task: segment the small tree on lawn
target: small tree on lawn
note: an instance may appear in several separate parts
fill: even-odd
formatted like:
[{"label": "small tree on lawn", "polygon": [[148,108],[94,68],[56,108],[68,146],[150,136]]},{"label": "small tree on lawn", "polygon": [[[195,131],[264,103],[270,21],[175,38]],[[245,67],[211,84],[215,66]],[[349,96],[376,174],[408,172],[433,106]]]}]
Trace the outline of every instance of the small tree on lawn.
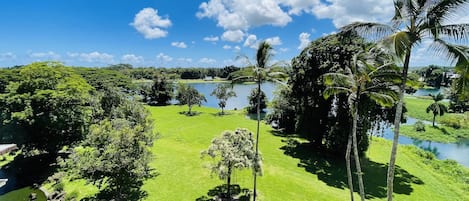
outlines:
[{"label": "small tree on lawn", "polygon": [[166,77],[162,75],[157,75],[159,76],[155,76],[153,84],[151,87],[151,91],[149,95],[150,100],[149,101],[150,105],[167,105],[171,101],[173,92],[173,85],[168,81]]},{"label": "small tree on lawn", "polygon": [[429,94],[432,98],[434,102],[431,104],[426,108],[426,112],[428,113],[431,111],[433,114],[433,122],[432,124],[434,128],[435,126],[435,122],[437,114],[438,115],[443,116],[448,110],[448,109],[445,104],[441,103],[440,101],[444,99],[444,96],[440,93],[439,93],[435,95],[431,94]]},{"label": "small tree on lawn", "polygon": [[195,105],[199,105],[199,107],[202,103],[202,101],[206,102],[207,101],[204,95],[200,93],[193,87],[189,85],[183,84],[179,84],[177,91],[177,95],[176,98],[179,102],[179,104],[184,105],[188,104],[188,115],[192,115],[192,106]]},{"label": "small tree on lawn", "polygon": [[267,98],[265,94],[261,89],[260,94],[260,98],[258,98],[259,90],[255,88],[254,88],[248,98],[249,102],[248,111],[248,113],[252,114],[256,113],[258,108],[258,103],[260,112],[265,112],[263,111],[267,106]]},{"label": "small tree on lawn", "polygon": [[222,111],[221,112],[222,116],[224,113],[224,108],[226,107],[226,103],[228,99],[232,97],[236,97],[236,93],[232,90],[231,90],[229,86],[221,84],[220,84],[212,91],[213,92],[209,95],[214,96],[219,100],[219,102],[218,104]]},{"label": "small tree on lawn", "polygon": [[259,175],[261,174],[261,158],[260,156],[256,158],[255,146],[255,141],[251,132],[246,129],[237,129],[234,131],[224,131],[221,136],[213,139],[211,144],[208,149],[202,152],[202,157],[208,156],[216,160],[210,167],[212,173],[217,174],[220,179],[225,180],[226,178],[227,186],[227,190],[226,194],[229,200],[231,200],[230,188],[232,172],[236,169],[241,169],[252,168],[254,172],[252,173]]}]

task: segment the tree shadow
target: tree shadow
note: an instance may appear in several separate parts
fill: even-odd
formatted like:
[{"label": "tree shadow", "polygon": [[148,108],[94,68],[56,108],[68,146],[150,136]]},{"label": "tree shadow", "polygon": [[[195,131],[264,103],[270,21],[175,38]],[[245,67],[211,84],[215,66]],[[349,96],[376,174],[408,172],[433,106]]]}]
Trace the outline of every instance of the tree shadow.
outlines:
[{"label": "tree shadow", "polygon": [[[207,194],[195,199],[195,201],[226,201],[230,200],[228,196],[226,194],[227,190],[227,186],[226,184],[222,184],[211,189],[207,192]],[[242,188],[237,184],[232,184],[234,185],[230,185],[231,199],[233,201],[249,201],[250,199],[251,191],[247,188]]]},{"label": "tree shadow", "polygon": [[191,111],[190,113],[187,111],[182,111],[180,112],[179,113],[179,114],[184,115],[188,117],[197,116],[203,113],[201,112],[195,111]]},{"label": "tree shadow", "polygon": [[[252,120],[257,120],[257,113],[247,113],[246,116],[247,117]],[[263,120],[264,120],[264,119],[267,114],[265,111],[263,112],[261,112],[260,115],[260,119]]]},{"label": "tree shadow", "polygon": [[119,199],[115,199],[116,195],[114,191],[106,189],[101,190],[100,192],[95,195],[91,197],[87,197],[80,199],[83,201],[96,201],[115,200],[120,200],[135,201],[142,200],[148,196],[147,192],[142,190],[139,188],[133,188],[129,191],[125,193],[125,197]]},{"label": "tree shadow", "polygon": [[283,131],[282,129],[272,129],[268,131],[274,136],[287,138],[294,137],[300,137],[299,135],[295,134],[288,133]]},{"label": "tree shadow", "polygon": [[223,114],[220,112],[216,112],[218,113],[212,113],[212,116],[220,117],[232,115],[234,114],[230,112],[224,112]]},{"label": "tree shadow", "polygon": [[[308,172],[317,175],[318,179],[330,186],[343,189],[348,188],[345,163],[345,160],[340,158],[334,157],[329,154],[311,147],[314,147],[308,143],[301,143],[293,139],[288,139],[285,146],[281,147],[285,154],[294,158],[301,159],[297,167],[302,167]],[[361,161],[366,196],[368,199],[373,198],[382,198],[386,197],[386,178],[388,166],[385,164],[377,163],[366,158],[362,158]],[[410,195],[413,191],[412,184],[416,184],[421,185],[425,183],[422,180],[396,165],[394,183],[394,193]],[[358,193],[358,186],[356,176],[354,173],[354,191]],[[352,168],[355,167],[352,162]]]},{"label": "tree shadow", "polygon": [[58,166],[55,164],[57,155],[51,154],[41,154],[33,156],[27,156],[19,155],[12,161],[8,164],[4,165],[1,169],[0,174],[0,178],[9,180],[4,186],[0,188],[0,195],[19,189],[30,186],[36,187],[46,181],[48,177],[55,173]]}]

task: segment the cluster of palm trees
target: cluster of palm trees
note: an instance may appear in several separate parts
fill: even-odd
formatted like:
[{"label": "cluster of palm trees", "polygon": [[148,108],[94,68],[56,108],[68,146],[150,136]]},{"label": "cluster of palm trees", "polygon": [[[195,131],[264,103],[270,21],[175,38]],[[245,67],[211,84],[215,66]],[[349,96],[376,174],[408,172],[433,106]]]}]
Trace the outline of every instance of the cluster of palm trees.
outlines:
[{"label": "cluster of palm trees", "polygon": [[[365,195],[362,176],[357,148],[356,132],[357,128],[357,121],[361,118],[358,113],[358,109],[361,97],[366,96],[383,106],[389,106],[396,105],[394,125],[394,136],[387,176],[387,200],[392,201],[393,186],[399,131],[403,108],[403,101],[412,50],[424,40],[433,40],[431,48],[436,54],[454,62],[457,70],[461,75],[461,84],[457,86],[460,93],[468,93],[469,61],[469,47],[462,45],[449,43],[448,41],[459,43],[467,42],[469,38],[469,22],[464,24],[451,24],[447,21],[460,8],[468,5],[469,0],[394,0],[395,14],[391,21],[391,25],[378,23],[362,22],[353,23],[342,28],[340,32],[349,32],[358,33],[366,39],[376,40],[378,45],[371,49],[365,48],[355,56],[350,66],[346,66],[344,72],[331,73],[324,75],[325,83],[328,87],[324,94],[325,97],[344,92],[348,97],[348,102],[352,111],[353,123],[352,132],[350,133],[346,152],[348,177],[351,194],[351,200],[353,200],[353,190],[350,163],[350,153],[353,145],[354,154],[361,200],[365,200]],[[260,83],[264,80],[269,69],[267,64],[271,54],[272,47],[266,42],[261,42],[256,55],[255,77],[260,91]],[[395,68],[396,64],[402,64],[403,68],[398,70],[399,80],[397,92],[389,88],[387,83],[392,82],[390,78],[395,77]],[[258,107],[257,114],[256,149],[256,158],[258,155],[260,112]],[[385,54],[393,56],[393,63],[383,63],[377,62]],[[254,200],[256,200],[256,174],[254,174]]]}]

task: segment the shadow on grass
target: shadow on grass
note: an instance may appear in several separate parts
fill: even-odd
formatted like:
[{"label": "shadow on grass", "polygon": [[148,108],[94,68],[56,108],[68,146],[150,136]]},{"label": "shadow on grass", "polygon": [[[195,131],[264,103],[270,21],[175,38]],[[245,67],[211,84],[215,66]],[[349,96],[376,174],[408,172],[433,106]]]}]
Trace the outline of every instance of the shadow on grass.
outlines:
[{"label": "shadow on grass", "polygon": [[[251,114],[253,113],[247,113],[246,116],[247,117],[252,120],[257,120],[257,113]],[[266,112],[261,112],[260,115],[260,119],[263,120],[267,114]]]},{"label": "shadow on grass", "polygon": [[[206,195],[200,197],[195,199],[195,201],[226,201],[230,200],[228,196],[226,194],[227,190],[227,186],[228,185],[224,184],[215,187],[209,190]],[[231,200],[234,201],[249,201],[250,199],[250,194],[251,194],[250,190],[246,188],[242,188],[237,184],[232,184],[234,185],[230,185],[231,196]]]},{"label": "shadow on grass", "polygon": [[[345,160],[328,156],[320,151],[316,150],[308,143],[301,143],[293,139],[289,139],[286,145],[281,148],[286,155],[300,159],[299,167],[303,167],[308,172],[317,175],[318,179],[330,186],[343,189],[348,188],[345,164]],[[382,198],[386,197],[386,185],[387,165],[371,161],[367,158],[362,158],[361,160],[366,197],[369,198]],[[396,165],[394,184],[394,193],[410,195],[412,193],[413,189],[411,185],[415,184],[422,185],[423,181]],[[355,182],[357,181],[355,173],[354,176],[354,191],[358,193],[358,186]],[[352,166],[355,167],[355,166],[352,162]]]},{"label": "shadow on grass", "polygon": [[95,201],[114,200],[118,200],[135,201],[142,200],[148,196],[147,192],[142,190],[139,188],[134,188],[127,192],[124,192],[125,196],[123,196],[120,198],[116,198],[116,194],[114,191],[106,190],[106,189],[99,192],[99,193],[92,197],[87,197],[80,200],[85,201]]},{"label": "shadow on grass", "polygon": [[178,113],[189,117],[195,116],[199,116],[198,115],[202,114],[202,112],[192,111],[190,112],[186,111],[182,111]]},{"label": "shadow on grass", "polygon": [[220,112],[216,112],[218,113],[212,113],[212,116],[220,117],[232,115],[234,114],[229,112],[224,112],[223,114]]},{"label": "shadow on grass", "polygon": [[0,188],[0,195],[19,189],[30,186],[35,186],[44,182],[50,176],[56,171],[56,165],[54,165],[56,160],[57,155],[47,154],[41,154],[39,155],[25,157],[22,155],[17,156],[13,161],[8,164],[4,165],[1,169],[0,174],[0,179],[8,179],[6,185]]}]

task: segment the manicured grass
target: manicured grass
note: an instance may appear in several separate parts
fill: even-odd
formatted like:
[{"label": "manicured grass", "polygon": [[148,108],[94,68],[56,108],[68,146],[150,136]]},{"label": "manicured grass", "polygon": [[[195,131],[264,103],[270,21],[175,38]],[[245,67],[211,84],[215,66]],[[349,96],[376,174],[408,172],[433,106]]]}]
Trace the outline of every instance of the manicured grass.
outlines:
[{"label": "manicured grass", "polygon": [[[155,159],[150,165],[155,168],[159,175],[146,181],[143,188],[148,194],[145,200],[158,201],[169,201],[192,200],[206,196],[209,191],[224,183],[209,172],[205,166],[211,159],[200,159],[200,152],[208,147],[214,137],[219,136],[222,131],[240,128],[247,128],[255,132],[256,121],[249,119],[240,111],[228,111],[229,115],[221,116],[217,115],[218,109],[201,107],[193,109],[201,113],[196,116],[187,116],[178,114],[188,108],[183,106],[168,106],[164,107],[147,107],[152,113],[155,120],[155,127],[159,134],[159,138],[152,149],[155,155]],[[277,136],[266,124],[261,124],[260,143],[259,147],[263,157],[263,176],[258,178],[258,190],[260,200],[271,201],[299,200],[340,201],[349,199],[345,169],[343,159],[330,159],[311,149],[299,139]],[[440,173],[432,166],[426,165],[425,161],[415,153],[416,148],[400,146],[397,161],[398,168],[395,181],[395,200],[469,200],[467,193],[469,186],[448,175]],[[385,200],[386,192],[386,163],[389,159],[391,145],[390,141],[374,138],[367,153],[368,158],[363,160],[363,166],[366,192],[369,200]],[[238,184],[243,188],[248,188],[252,190],[252,175],[250,171],[236,171],[232,182]],[[71,187],[82,190],[83,183],[66,183],[65,188],[67,192]],[[355,192],[355,199],[359,199]]]},{"label": "manicured grass", "polygon": [[[431,121],[432,121],[433,117],[433,113],[426,113],[426,109],[433,101],[434,100],[423,98],[424,97],[405,96],[405,105],[407,109],[408,110],[406,114],[411,117],[422,120]],[[442,116],[437,116],[436,118],[436,122],[442,122],[445,120],[452,118],[462,119],[467,118],[469,117],[469,112],[464,113],[466,114],[454,113],[446,113]],[[469,126],[467,121],[464,126]],[[445,102],[442,102],[447,105],[449,105]]]},{"label": "manicured grass", "polygon": [[456,129],[447,126],[441,125],[434,127],[430,125],[426,125],[425,131],[421,132],[416,132],[413,125],[402,125],[400,129],[400,133],[406,136],[422,140],[429,140],[437,142],[450,143],[458,142],[462,139],[469,139],[469,129]]}]

